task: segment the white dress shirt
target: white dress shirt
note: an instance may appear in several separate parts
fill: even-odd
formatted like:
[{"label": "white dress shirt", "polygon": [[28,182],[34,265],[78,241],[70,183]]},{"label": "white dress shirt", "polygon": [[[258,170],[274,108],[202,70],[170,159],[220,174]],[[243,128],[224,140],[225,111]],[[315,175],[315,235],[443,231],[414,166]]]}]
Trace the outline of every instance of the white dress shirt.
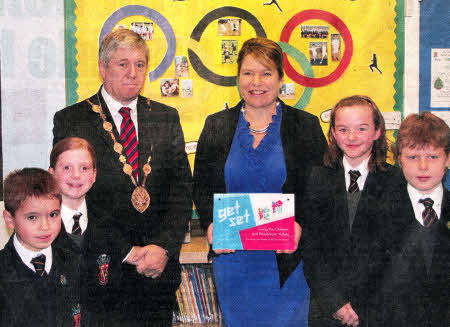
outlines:
[{"label": "white dress shirt", "polygon": [[348,189],[350,185],[350,178],[349,171],[352,170],[358,170],[361,174],[359,178],[357,179],[357,183],[360,191],[362,191],[364,187],[369,171],[368,168],[368,164],[370,157],[370,156],[364,160],[356,167],[352,167],[348,162],[344,156],[343,161],[343,165],[345,172],[346,191]]},{"label": "white dress shirt", "polygon": [[442,184],[441,184],[436,188],[429,194],[423,194],[421,193],[411,185],[408,182],[407,188],[408,192],[414,211],[416,220],[423,226],[424,225],[422,215],[423,210],[424,212],[425,206],[421,203],[419,203],[419,200],[427,198],[431,198],[434,202],[432,207],[436,213],[439,220],[441,213],[442,202],[443,196],[443,192],[444,192]]},{"label": "white dress shirt", "polygon": [[18,239],[15,233],[13,239],[13,244],[19,256],[25,265],[29,268],[34,272],[36,272],[31,260],[36,257],[42,254],[46,255],[45,267],[45,271],[49,274],[51,269],[52,263],[52,250],[50,246],[37,252],[28,249],[23,246]]},{"label": "white dress shirt", "polygon": [[120,128],[123,118],[119,112],[122,107],[128,107],[131,109],[130,116],[134,124],[136,131],[136,136],[138,140],[138,130],[137,107],[137,98],[135,99],[129,104],[125,106],[111,97],[107,92],[102,86],[101,93],[109,110],[111,114],[118,132],[120,135]]},{"label": "white dress shirt", "polygon": [[87,209],[86,202],[84,199],[80,206],[77,210],[74,210],[68,207],[63,204],[61,206],[61,216],[65,229],[67,233],[72,234],[72,230],[74,222],[73,217],[76,213],[80,213],[82,214],[80,218],[79,223],[81,230],[82,235],[87,228],[88,222]]}]

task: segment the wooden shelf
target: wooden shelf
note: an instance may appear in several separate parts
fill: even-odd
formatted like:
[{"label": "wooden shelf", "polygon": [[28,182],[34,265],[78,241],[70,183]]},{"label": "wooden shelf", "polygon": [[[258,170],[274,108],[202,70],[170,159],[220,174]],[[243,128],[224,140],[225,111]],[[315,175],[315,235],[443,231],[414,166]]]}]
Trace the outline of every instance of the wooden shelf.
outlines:
[{"label": "wooden shelf", "polygon": [[179,260],[181,264],[188,264],[205,263],[209,263],[208,259],[209,245],[207,241],[205,236],[196,236],[191,238],[190,243],[186,243],[182,244]]}]

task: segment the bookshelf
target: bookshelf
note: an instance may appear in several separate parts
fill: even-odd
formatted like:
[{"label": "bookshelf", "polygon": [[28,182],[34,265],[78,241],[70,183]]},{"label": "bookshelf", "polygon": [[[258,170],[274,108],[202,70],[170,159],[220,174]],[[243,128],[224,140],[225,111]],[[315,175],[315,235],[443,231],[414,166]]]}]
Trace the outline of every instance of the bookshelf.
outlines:
[{"label": "bookshelf", "polygon": [[182,282],[177,294],[178,309],[173,313],[177,321],[172,325],[175,327],[221,327],[221,314],[218,306],[214,283],[212,277],[210,261],[208,259],[209,245],[205,236],[191,236],[189,243],[182,244],[179,261],[182,265]]}]

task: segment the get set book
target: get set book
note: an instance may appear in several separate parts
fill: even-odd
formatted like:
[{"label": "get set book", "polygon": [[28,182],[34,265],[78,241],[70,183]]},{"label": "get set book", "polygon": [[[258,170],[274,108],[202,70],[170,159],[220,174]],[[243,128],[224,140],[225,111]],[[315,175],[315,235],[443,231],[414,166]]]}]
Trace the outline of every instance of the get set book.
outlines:
[{"label": "get set book", "polygon": [[230,193],[226,194],[214,194],[213,227],[213,236],[212,249],[247,250],[291,250],[295,248],[294,230],[295,214],[295,203],[293,194],[269,193]]}]

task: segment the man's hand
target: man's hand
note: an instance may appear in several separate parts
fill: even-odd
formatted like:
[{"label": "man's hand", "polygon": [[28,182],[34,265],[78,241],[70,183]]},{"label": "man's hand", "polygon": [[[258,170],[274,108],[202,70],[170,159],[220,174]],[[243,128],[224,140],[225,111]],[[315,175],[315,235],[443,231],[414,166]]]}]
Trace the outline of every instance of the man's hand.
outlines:
[{"label": "man's hand", "polygon": [[146,276],[147,277],[156,278],[160,276],[164,270],[168,261],[168,257],[166,251],[162,248],[156,245],[151,244],[143,247],[135,246],[132,249],[125,262],[135,265],[137,272]]},{"label": "man's hand", "polygon": [[[207,239],[209,244],[212,244],[213,230],[213,223],[212,223],[208,226],[207,233]],[[235,250],[225,249],[215,249],[217,250],[213,250],[216,254],[233,253],[235,252]]]},{"label": "man's hand", "polygon": [[294,236],[295,244],[295,248],[292,250],[277,250],[276,253],[279,254],[279,253],[290,254],[296,251],[297,250],[299,241],[300,241],[301,233],[302,230],[300,225],[296,222],[295,221],[294,228],[295,232]]},{"label": "man's hand", "polygon": [[355,327],[359,325],[359,320],[358,316],[355,312],[351,306],[352,305],[348,302],[335,313],[333,314],[333,318],[340,320],[342,324],[350,326]]}]

